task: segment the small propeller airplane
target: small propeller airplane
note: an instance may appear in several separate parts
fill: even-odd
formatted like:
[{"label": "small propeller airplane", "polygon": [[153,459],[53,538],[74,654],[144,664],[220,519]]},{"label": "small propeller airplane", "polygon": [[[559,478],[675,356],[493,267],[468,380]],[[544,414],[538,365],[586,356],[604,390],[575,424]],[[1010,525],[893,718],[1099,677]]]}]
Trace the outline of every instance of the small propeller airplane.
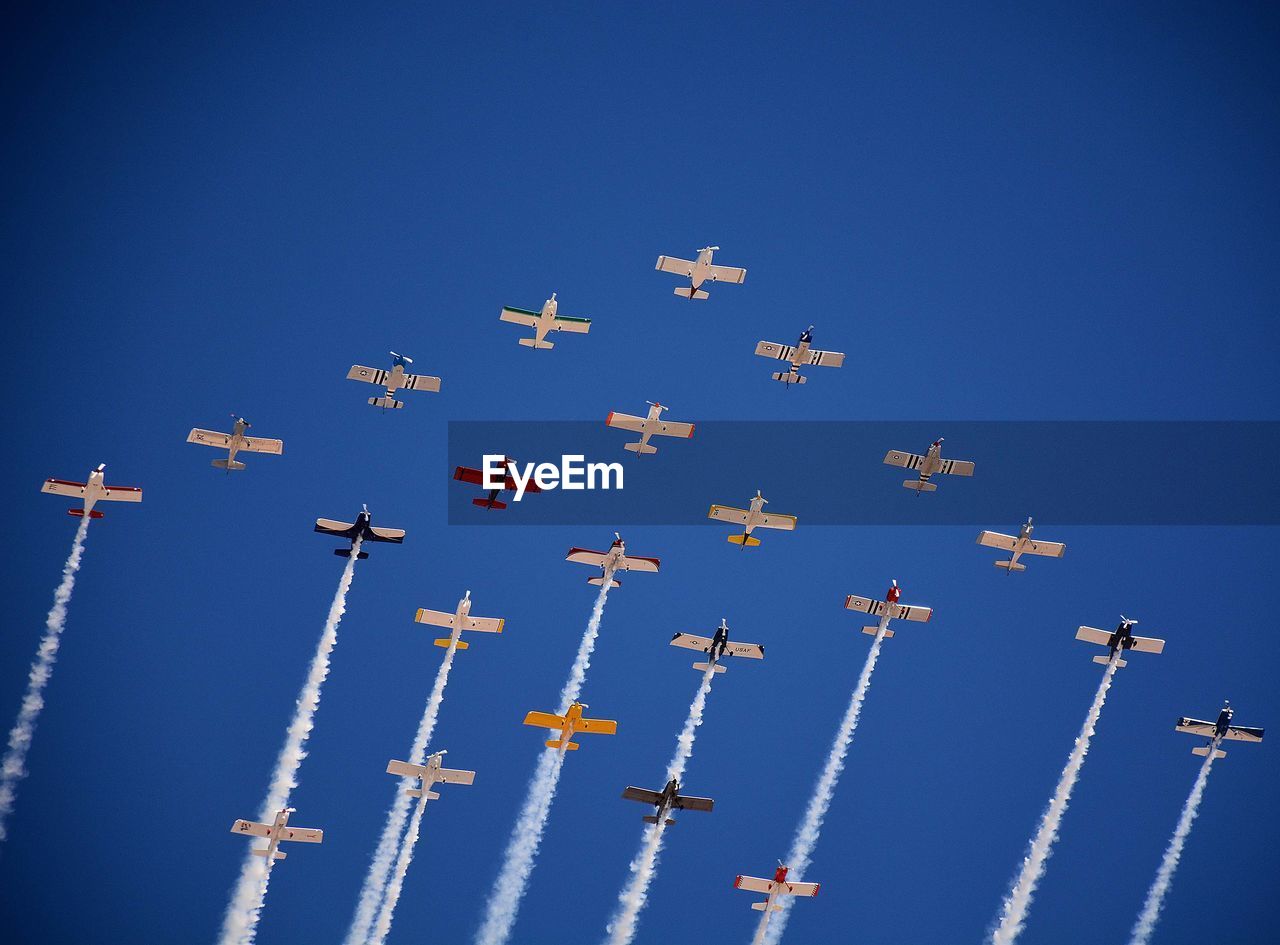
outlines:
[{"label": "small propeller airplane", "polygon": [[688,438],[692,437],[695,425],[691,423],[663,422],[659,415],[668,408],[660,403],[647,401],[650,408],[646,418],[611,411],[606,419],[606,424],[611,427],[641,434],[641,440],[624,444],[624,449],[642,455],[657,453],[657,447],[648,444],[650,439],[654,435]]},{"label": "small propeller airplane", "polygon": [[406,788],[405,794],[420,799],[424,802],[440,799],[440,793],[430,790],[434,783],[472,785],[476,772],[442,767],[442,757],[448,750],[440,750],[427,757],[423,765],[415,765],[404,761],[390,760],[386,769],[387,773],[418,780],[419,786]]},{"label": "small propeller airplane", "polygon": [[535,711],[528,712],[523,722],[526,725],[546,728],[554,732],[559,732],[559,737],[545,741],[546,747],[567,751],[577,750],[580,746],[571,740],[576,733],[611,735],[616,734],[617,722],[612,720],[587,719],[582,716],[582,711],[590,706],[575,700],[563,716]]},{"label": "small propeller airplane", "polygon": [[666,256],[659,256],[656,265],[657,270],[689,278],[691,283],[689,287],[675,287],[674,294],[683,298],[703,300],[709,297],[708,292],[700,288],[706,281],[739,284],[744,282],[746,273],[745,269],[712,264],[713,254],[721,248],[717,246],[709,246],[698,250],[697,260],[692,261]]},{"label": "small propeller airplane", "polygon": [[[1108,656],[1093,656],[1093,662],[1104,665],[1108,664],[1115,655],[1130,650],[1160,655],[1166,642],[1162,639],[1148,638],[1137,636],[1132,633],[1132,627],[1138,624],[1138,620],[1126,618],[1121,614],[1121,621],[1116,630],[1109,632],[1085,626],[1079,626],[1075,639],[1108,647],[1110,651]],[[1127,666],[1127,660],[1116,658],[1117,667]]]},{"label": "small propeller airplane", "polygon": [[1033,531],[1033,522],[1030,516],[1017,537],[985,530],[980,533],[977,539],[978,544],[1012,553],[1011,560],[993,561],[994,566],[1005,569],[1007,574],[1026,570],[1026,565],[1018,563],[1018,558],[1024,554],[1062,558],[1065,551],[1065,544],[1033,540],[1031,536]]},{"label": "small propeller airplane", "polygon": [[701,651],[709,655],[707,662],[694,662],[693,669],[704,672],[713,667],[715,673],[725,673],[727,668],[719,662],[726,657],[736,656],[764,660],[764,645],[729,641],[727,622],[723,617],[720,626],[715,630],[712,639],[682,632],[675,633],[668,645]]},{"label": "small propeller airplane", "polygon": [[883,632],[884,639],[894,637],[894,631],[888,628],[890,619],[903,619],[919,622],[927,622],[932,616],[932,608],[899,604],[901,591],[896,580],[893,580],[884,600],[875,600],[855,595],[846,596],[845,609],[866,613],[880,618],[877,626],[863,626],[862,632],[873,635]]},{"label": "small propeller airplane", "polygon": [[932,475],[937,474],[972,477],[975,467],[972,462],[941,458],[941,448],[944,438],[940,437],[930,445],[926,455],[913,454],[889,449],[882,463],[919,471],[919,476],[917,480],[909,479],[904,481],[903,486],[919,493],[936,491],[937,484],[929,481]]},{"label": "small propeller airplane", "polygon": [[245,418],[239,417],[235,419],[231,434],[197,428],[193,428],[188,435],[186,442],[228,450],[228,457],[212,460],[211,465],[229,472],[243,470],[246,464],[235,460],[237,452],[251,452],[278,455],[282,454],[283,446],[282,440],[246,436],[244,432],[252,426]]},{"label": "small propeller airplane", "polygon": [[771,377],[789,387],[794,384],[806,384],[808,378],[798,372],[801,366],[826,366],[837,368],[842,366],[845,357],[844,353],[819,350],[811,347],[813,326],[811,324],[800,336],[796,347],[765,341],[758,342],[755,351],[756,355],[790,362],[789,370],[785,372],[774,372]]},{"label": "small propeller airplane", "polygon": [[534,328],[535,334],[533,338],[523,337],[517,340],[520,345],[536,349],[552,349],[555,345],[544,338],[551,331],[566,331],[574,333],[588,333],[592,321],[587,318],[563,316],[557,315],[558,303],[554,292],[539,312],[510,307],[503,307],[500,314],[500,320]]},{"label": "small propeller airplane", "polygon": [[[505,456],[503,466],[505,471],[502,489],[489,489],[486,498],[472,498],[472,505],[491,510],[503,510],[508,507],[507,503],[499,500],[498,496],[505,491],[517,491],[517,485],[509,469],[517,461]],[[484,485],[484,473],[479,469],[463,466],[456,466],[452,479],[475,485]],[[531,477],[523,489],[525,493],[537,493],[543,491]]]},{"label": "small propeller airplane", "polygon": [[468,642],[460,639],[463,630],[472,631],[498,633],[503,631],[505,621],[501,618],[470,617],[471,606],[470,591],[467,590],[463,599],[459,601],[455,612],[451,614],[421,608],[416,611],[415,622],[440,627],[451,628],[452,632],[449,637],[436,639],[434,645],[446,648],[453,647],[458,650],[466,650],[469,646]]},{"label": "small propeller airplane", "polygon": [[621,582],[612,577],[618,570],[656,573],[659,569],[661,559],[626,555],[625,544],[619,533],[615,532],[615,539],[607,553],[574,547],[570,549],[566,556],[566,561],[584,564],[602,569],[602,575],[586,579],[588,584],[599,586],[604,584],[606,576],[610,578],[610,588],[619,587]]},{"label": "small propeller airplane", "polygon": [[621,796],[624,799],[652,805],[656,808],[656,815],[647,815],[642,818],[645,822],[656,825],[660,823],[664,826],[673,825],[676,821],[668,815],[674,810],[686,810],[708,812],[713,811],[714,801],[710,798],[688,796],[679,794],[680,785],[678,779],[672,777],[661,792],[657,792],[632,786],[626,787]]},{"label": "small propeller airplane", "polygon": [[765,913],[762,928],[766,928],[773,912],[781,911],[782,906],[775,901],[781,896],[815,897],[821,884],[814,883],[788,882],[787,877],[789,869],[780,862],[772,880],[743,875],[737,876],[734,883],[735,888],[764,894],[768,897],[762,902],[753,902],[751,909]]},{"label": "small propeller airplane", "polygon": [[[371,526],[371,515],[366,504],[354,523],[347,523],[320,518],[316,520],[314,532],[334,535],[349,539],[352,543],[349,548],[334,549],[334,554],[349,559],[358,539],[362,542],[369,541],[402,544],[406,532],[402,529]],[[368,552],[359,551],[357,557],[362,560],[368,558]]]},{"label": "small propeller airplane", "polygon": [[41,492],[83,499],[83,507],[67,509],[67,514],[76,517],[88,517],[92,519],[101,519],[105,514],[93,508],[100,501],[117,501],[142,502],[142,489],[138,487],[124,486],[106,486],[104,479],[105,464],[101,464],[87,475],[89,480],[85,483],[49,478],[42,485]]},{"label": "small propeller airplane", "polygon": [[400,389],[422,391],[439,392],[441,385],[441,378],[432,376],[407,374],[405,368],[413,363],[413,358],[391,351],[393,368],[389,371],[353,364],[347,375],[347,379],[386,386],[386,396],[368,398],[368,404],[386,409],[402,409],[405,403],[395,399],[395,392]]},{"label": "small propeller airplane", "polygon": [[252,855],[266,857],[268,872],[275,861],[285,859],[288,855],[277,848],[282,841],[313,843],[321,843],[323,839],[323,831],[319,829],[288,827],[289,816],[294,812],[293,808],[286,807],[280,810],[271,825],[241,819],[235,821],[230,830],[235,834],[268,839],[267,847],[256,847],[251,849]]},{"label": "small propeller airplane", "polygon": [[795,516],[776,513],[765,513],[761,510],[768,502],[757,489],[757,495],[750,500],[749,510],[744,510],[712,504],[707,517],[715,520],[743,526],[744,534],[727,536],[727,541],[737,544],[743,548],[760,546],[760,539],[752,537],[751,533],[756,527],[785,530],[794,530],[798,521]]},{"label": "small propeller airplane", "polygon": [[1234,713],[1228,700],[1221,710],[1216,721],[1212,722],[1183,717],[1178,720],[1174,730],[1185,733],[1209,737],[1211,741],[1206,745],[1193,748],[1192,753],[1205,758],[1212,750],[1215,758],[1225,757],[1226,751],[1216,748],[1223,739],[1257,743],[1263,741],[1264,729],[1255,727],[1234,726],[1230,724]]}]

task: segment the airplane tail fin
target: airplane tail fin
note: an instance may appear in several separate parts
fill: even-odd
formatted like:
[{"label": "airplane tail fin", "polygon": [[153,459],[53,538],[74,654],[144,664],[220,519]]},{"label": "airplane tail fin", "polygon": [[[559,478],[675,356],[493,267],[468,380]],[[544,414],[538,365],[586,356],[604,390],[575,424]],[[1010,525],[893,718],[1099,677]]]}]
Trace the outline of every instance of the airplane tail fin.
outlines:
[{"label": "airplane tail fin", "polygon": [[[751,908],[756,911],[764,912],[768,907],[768,901],[764,901],[758,902],[752,904]],[[782,907],[780,905],[774,904],[771,911],[776,912],[781,911]]]},{"label": "airplane tail fin", "polygon": [[[655,825],[659,823],[657,816],[649,815],[642,818],[644,822]],[[665,825],[673,825],[676,821],[672,818],[667,818],[665,821]]]},{"label": "airplane tail fin", "polygon": [[[586,583],[596,586],[602,586],[604,582],[603,576],[595,576],[597,577],[588,578]],[[620,586],[620,582],[616,579],[611,579],[609,586],[611,588],[616,588]]]},{"label": "airplane tail fin", "polygon": [[936,491],[937,487],[936,483],[922,481],[918,480],[907,480],[903,482],[904,488],[919,492],[932,492]]},{"label": "airplane tail fin", "polygon": [[803,375],[795,374],[788,372],[776,372],[771,375],[774,380],[779,381],[787,385],[796,384],[805,384],[807,381],[807,377]]},{"label": "airplane tail fin", "polygon": [[520,345],[537,349],[552,349],[555,343],[544,340],[538,340],[534,338],[521,338],[517,340]]},{"label": "airplane tail fin", "polygon": [[657,447],[649,444],[643,444],[638,442],[624,444],[624,449],[642,455],[653,454],[657,452]]},{"label": "airplane tail fin", "polygon": [[368,398],[368,404],[372,406],[380,407],[384,409],[398,409],[403,408],[404,403],[389,397],[382,397]]},{"label": "airplane tail fin", "polygon": [[[1203,757],[1207,757],[1210,750],[1210,746],[1202,746],[1191,749],[1193,754]],[[1214,750],[1214,759],[1225,757],[1226,753],[1225,750]]]},{"label": "airplane tail fin", "polygon": [[705,291],[700,289],[695,290],[690,287],[675,287],[674,294],[684,298],[702,300],[709,298],[709,294]]},{"label": "airplane tail fin", "polygon": [[507,508],[507,504],[496,499],[492,501],[484,498],[476,498],[472,500],[472,504],[484,508],[502,510]]},{"label": "airplane tail fin", "polygon": [[[338,548],[340,549],[334,549],[334,554],[340,557],[347,558],[351,558],[351,548],[344,549]],[[368,552],[360,551],[356,557],[360,560],[367,559],[369,556]]]},{"label": "airplane tail fin", "polygon": [[[1093,656],[1093,662],[1103,665],[1108,665],[1110,662],[1110,656]],[[1121,668],[1127,665],[1127,661],[1123,659],[1117,659],[1117,668]]]},{"label": "airplane tail fin", "polygon": [[760,540],[751,536],[745,535],[731,535],[727,537],[727,541],[744,547],[756,547],[760,545]]},{"label": "airplane tail fin", "polygon": [[212,467],[223,469],[230,471],[238,471],[246,468],[244,463],[237,461],[230,461],[226,459],[216,459],[211,462]]},{"label": "airplane tail fin", "polygon": [[[286,853],[277,849],[272,857],[273,861],[283,860],[288,857]],[[268,852],[265,848],[261,849],[256,848],[251,850],[252,854],[257,856],[266,857]]]},{"label": "airplane tail fin", "polygon": [[[67,509],[67,514],[74,517],[80,518],[84,517],[85,514],[83,509]],[[96,510],[93,510],[88,513],[90,519],[100,519],[104,517],[104,513]]]},{"label": "airplane tail fin", "polygon": [[[448,648],[450,644],[450,638],[441,638],[433,641],[435,646],[444,648]],[[469,643],[463,640],[459,640],[456,645],[456,650],[464,650],[469,648]]]},{"label": "airplane tail fin", "polygon": [[997,561],[993,562],[994,566],[1005,569],[1005,570],[1010,572],[1017,571],[1025,571],[1027,567],[1023,564],[1014,562],[1010,560],[1011,561]]},{"label": "airplane tail fin", "polygon": [[[693,663],[691,667],[700,672],[706,672],[710,664],[706,662]],[[714,664],[714,672],[718,674],[726,672],[726,667],[718,663]]]},{"label": "airplane tail fin", "polygon": [[[864,626],[861,632],[874,636],[879,630],[878,626]],[[884,638],[890,638],[894,636],[894,631],[891,629],[886,629],[884,633]]]},{"label": "airplane tail fin", "polygon": [[[408,788],[405,793],[409,796],[416,798],[422,798],[424,792],[419,788]],[[436,800],[440,799],[440,794],[433,791],[426,791],[426,800]]]},{"label": "airplane tail fin", "polygon": [[[571,741],[564,745],[564,750],[569,751],[574,751],[579,749],[579,744]],[[547,740],[545,743],[546,747],[551,748],[560,748],[560,742],[557,740]]]}]

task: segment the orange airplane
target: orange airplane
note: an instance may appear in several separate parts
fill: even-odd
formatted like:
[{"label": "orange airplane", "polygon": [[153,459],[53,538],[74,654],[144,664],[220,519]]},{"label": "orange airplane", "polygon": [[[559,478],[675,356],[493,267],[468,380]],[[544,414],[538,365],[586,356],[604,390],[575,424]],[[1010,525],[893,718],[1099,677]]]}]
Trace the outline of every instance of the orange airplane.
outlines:
[{"label": "orange airplane", "polygon": [[582,711],[589,706],[575,700],[563,716],[531,710],[526,716],[522,724],[546,728],[559,734],[557,738],[550,739],[545,742],[546,746],[564,751],[576,750],[581,746],[571,740],[576,733],[612,735],[616,734],[617,722],[612,720],[587,719],[582,716]]}]

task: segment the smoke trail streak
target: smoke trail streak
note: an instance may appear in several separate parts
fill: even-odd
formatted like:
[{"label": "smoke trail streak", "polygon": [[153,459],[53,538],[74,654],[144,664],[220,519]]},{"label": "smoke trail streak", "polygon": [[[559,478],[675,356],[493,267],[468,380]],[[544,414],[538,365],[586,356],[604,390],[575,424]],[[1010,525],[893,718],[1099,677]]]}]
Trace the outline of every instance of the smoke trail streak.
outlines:
[{"label": "smoke trail streak", "polygon": [[81,519],[75,534],[70,553],[64,565],[61,582],[55,591],[53,604],[47,616],[45,631],[30,669],[27,689],[16,720],[9,734],[7,749],[0,767],[0,842],[7,838],[6,820],[15,807],[17,784],[27,774],[25,763],[44,702],[43,693],[51,677],[66,622],[68,606],[83,553],[90,517],[86,514]]},{"label": "smoke trail streak", "polygon": [[424,814],[427,800],[424,794],[415,807],[409,822],[404,839],[400,847],[393,874],[386,887],[384,898],[370,941],[373,945],[383,945],[390,928],[391,922],[402,891],[404,879],[407,873],[420,832],[421,821]]},{"label": "smoke trail streak", "polygon": [[1047,859],[1058,836],[1059,827],[1090,745],[1105,700],[1118,666],[1121,650],[1113,653],[1098,687],[1096,694],[1050,802],[1043,815],[1019,874],[1003,905],[1001,917],[991,936],[991,945],[1011,945],[1023,930],[1031,899],[1044,872]]},{"label": "smoke trail streak", "polygon": [[[629,945],[635,934],[639,915],[647,901],[647,892],[655,872],[664,837],[666,825],[661,818],[667,812],[659,811],[660,820],[645,832],[640,850],[630,865],[631,878],[619,896],[619,904],[613,918],[607,927],[608,945]],[[715,663],[709,663],[677,740],[676,750],[667,770],[667,779],[682,779],[686,765],[691,755],[698,728],[702,723],[706,702],[715,674]]]},{"label": "smoke trail streak", "polygon": [[[503,945],[508,940],[531,873],[562,770],[565,753],[563,749],[547,749],[541,755],[527,791],[526,798],[504,855],[504,861],[486,906],[486,914],[475,940],[478,945]],[[558,714],[564,715],[580,694],[598,635],[605,605],[613,576],[613,570],[607,570],[568,677],[562,691]]]},{"label": "smoke trail streak", "polygon": [[1220,739],[1215,738],[1197,776],[1192,789],[1183,807],[1178,823],[1167,847],[1153,883],[1149,890],[1142,910],[1131,934],[1130,945],[1148,945],[1163,906],[1164,899],[1171,885],[1174,873],[1179,863],[1184,845],[1198,812]]},{"label": "smoke trail streak", "polygon": [[[258,820],[270,824],[279,810],[286,806],[291,792],[297,785],[297,771],[306,754],[305,747],[313,727],[323,684],[329,673],[330,657],[336,643],[338,626],[344,613],[361,541],[356,539],[342,574],[305,681],[297,700],[295,712],[276,762],[268,793],[260,809]],[[240,876],[228,907],[219,941],[223,945],[246,945],[253,941],[267,889],[271,865],[264,857],[246,853]]]},{"label": "smoke trail streak", "polygon": [[[844,768],[848,752],[885,636],[889,618],[883,618],[880,623],[851,697],[849,705],[834,738],[823,770],[815,786],[804,816],[793,840],[788,856],[789,875],[801,880],[809,865],[826,815],[833,798],[838,780]],[[784,895],[778,903],[782,908],[771,917],[769,910],[763,911],[754,941],[776,945],[784,932],[794,897]]]},{"label": "smoke trail streak", "polygon": [[[402,778],[398,782],[382,833],[360,893],[356,911],[345,941],[346,945],[362,945],[369,940],[370,932],[380,904],[384,902],[392,864],[405,855],[399,852],[411,801],[406,790],[414,785],[414,779]],[[456,644],[451,640],[437,674],[407,760],[411,764],[421,766],[424,761],[426,749],[434,729],[456,651]],[[409,865],[406,857],[405,868]]]}]

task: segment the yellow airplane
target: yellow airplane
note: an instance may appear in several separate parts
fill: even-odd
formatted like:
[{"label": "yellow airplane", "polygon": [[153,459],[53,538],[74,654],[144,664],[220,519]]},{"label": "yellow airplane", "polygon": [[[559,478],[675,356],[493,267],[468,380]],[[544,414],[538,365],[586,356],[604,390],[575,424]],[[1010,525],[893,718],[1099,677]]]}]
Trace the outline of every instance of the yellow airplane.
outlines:
[{"label": "yellow airplane", "polygon": [[545,741],[546,746],[564,751],[576,750],[581,746],[571,740],[575,733],[615,735],[617,726],[616,721],[583,718],[582,710],[589,707],[575,700],[563,716],[531,710],[526,716],[523,724],[550,729],[559,732],[559,737]]}]

